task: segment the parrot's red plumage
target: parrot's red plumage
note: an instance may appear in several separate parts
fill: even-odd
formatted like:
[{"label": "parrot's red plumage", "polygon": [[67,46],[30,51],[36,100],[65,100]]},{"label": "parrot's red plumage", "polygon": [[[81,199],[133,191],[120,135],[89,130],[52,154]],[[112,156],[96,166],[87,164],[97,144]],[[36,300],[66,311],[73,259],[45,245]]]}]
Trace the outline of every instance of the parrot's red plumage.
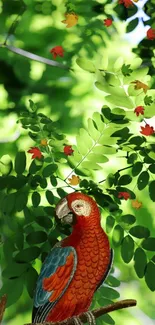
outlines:
[{"label": "parrot's red plumage", "polygon": [[34,305],[34,316],[33,320],[37,321],[47,321],[51,322],[62,321],[70,317],[79,315],[80,313],[88,311],[90,305],[95,291],[105,279],[111,264],[112,257],[108,238],[100,224],[100,213],[96,203],[91,197],[79,192],[75,192],[67,195],[65,199],[62,199],[56,208],[56,212],[59,218],[65,219],[69,222],[72,218],[73,222],[73,230],[71,235],[61,241],[51,252],[44,263],[37,284]]}]

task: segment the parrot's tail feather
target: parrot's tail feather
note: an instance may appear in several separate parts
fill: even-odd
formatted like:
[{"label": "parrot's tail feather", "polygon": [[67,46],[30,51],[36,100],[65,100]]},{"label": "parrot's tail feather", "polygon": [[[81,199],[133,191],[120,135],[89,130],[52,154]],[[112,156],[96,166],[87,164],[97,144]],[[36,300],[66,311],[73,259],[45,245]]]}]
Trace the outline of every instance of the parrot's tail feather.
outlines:
[{"label": "parrot's tail feather", "polygon": [[57,302],[53,303],[47,302],[49,303],[43,304],[45,305],[38,307],[40,308],[36,308],[34,307],[32,318],[32,322],[37,323],[43,322],[45,321],[48,314],[51,309],[52,308],[53,308],[56,303]]}]

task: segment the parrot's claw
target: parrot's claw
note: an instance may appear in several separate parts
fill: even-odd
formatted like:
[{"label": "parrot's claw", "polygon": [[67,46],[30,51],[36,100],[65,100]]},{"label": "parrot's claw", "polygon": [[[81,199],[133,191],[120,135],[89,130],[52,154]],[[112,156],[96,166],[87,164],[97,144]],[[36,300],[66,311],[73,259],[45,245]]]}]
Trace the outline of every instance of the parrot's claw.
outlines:
[{"label": "parrot's claw", "polygon": [[83,324],[79,317],[78,316],[74,316],[73,319],[75,325],[83,325]]},{"label": "parrot's claw", "polygon": [[95,317],[91,311],[89,311],[85,313],[85,315],[87,318],[89,325],[96,325],[96,321]]}]

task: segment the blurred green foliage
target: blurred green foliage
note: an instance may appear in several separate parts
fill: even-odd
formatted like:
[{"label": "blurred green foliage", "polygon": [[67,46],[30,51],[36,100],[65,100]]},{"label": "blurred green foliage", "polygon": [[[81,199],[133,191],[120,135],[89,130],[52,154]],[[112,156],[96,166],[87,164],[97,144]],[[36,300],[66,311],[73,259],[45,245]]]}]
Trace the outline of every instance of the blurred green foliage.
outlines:
[{"label": "blurred green foliage", "polygon": [[[74,190],[80,190],[94,197],[102,212],[102,225],[108,234],[115,253],[114,265],[106,281],[106,286],[102,286],[94,296],[92,308],[106,305],[119,298],[132,298],[138,300],[138,306],[134,311],[128,310],[116,311],[112,316],[106,315],[98,320],[98,324],[117,324],[121,323],[143,325],[146,316],[148,322],[155,318],[153,299],[155,288],[154,276],[155,272],[155,224],[154,220],[155,184],[154,178],[155,170],[155,152],[154,134],[146,137],[140,133],[140,122],[145,118],[153,117],[155,104],[153,42],[145,39],[137,47],[134,51],[140,58],[135,55],[129,45],[123,39],[121,35],[134,29],[137,24],[137,19],[126,25],[125,20],[135,14],[137,10],[136,6],[128,9],[118,3],[104,0],[87,2],[80,0],[73,4],[68,1],[59,0],[47,1],[29,1],[5,0],[0,5],[0,13],[1,44],[7,37],[7,43],[52,60],[50,49],[58,45],[63,46],[65,52],[64,57],[56,60],[72,68],[69,71],[39,63],[13,53],[4,48],[0,48],[0,108],[0,144],[0,224],[1,232],[0,253],[2,274],[0,295],[8,293],[8,307],[5,314],[5,320],[8,325],[23,324],[31,320],[32,301],[36,280],[42,263],[53,245],[70,233],[70,228],[57,224],[54,218],[54,208],[61,197]],[[68,30],[62,22],[65,13],[74,11],[79,17],[78,24]],[[32,147],[39,147],[44,157],[32,160],[28,151]],[[69,185],[68,179],[72,173],[80,176],[80,184],[76,187]],[[135,89],[134,80],[139,80],[150,87],[146,94],[142,89]],[[102,22],[107,16],[115,18],[112,26],[108,30]],[[74,152],[72,156],[65,156],[63,151],[66,144],[72,145]],[[145,107],[144,115],[135,116],[134,108],[141,105]],[[154,15],[150,9],[155,0],[151,0],[145,7],[153,22]],[[131,196],[128,201],[118,198],[119,192],[127,192]],[[130,202],[137,199],[142,203],[142,207],[136,210]],[[40,145],[43,139],[47,139],[47,146]],[[121,41],[121,47],[117,46]]]}]

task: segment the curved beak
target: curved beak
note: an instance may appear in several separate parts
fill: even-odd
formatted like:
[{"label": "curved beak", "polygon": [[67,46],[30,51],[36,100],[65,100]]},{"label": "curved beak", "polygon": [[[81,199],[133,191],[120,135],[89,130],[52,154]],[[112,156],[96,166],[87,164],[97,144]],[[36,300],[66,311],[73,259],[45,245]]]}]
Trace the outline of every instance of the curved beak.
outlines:
[{"label": "curved beak", "polygon": [[62,223],[66,223],[71,224],[73,223],[73,214],[71,210],[69,209],[67,199],[65,198],[63,198],[57,205],[55,210],[56,216]]}]

